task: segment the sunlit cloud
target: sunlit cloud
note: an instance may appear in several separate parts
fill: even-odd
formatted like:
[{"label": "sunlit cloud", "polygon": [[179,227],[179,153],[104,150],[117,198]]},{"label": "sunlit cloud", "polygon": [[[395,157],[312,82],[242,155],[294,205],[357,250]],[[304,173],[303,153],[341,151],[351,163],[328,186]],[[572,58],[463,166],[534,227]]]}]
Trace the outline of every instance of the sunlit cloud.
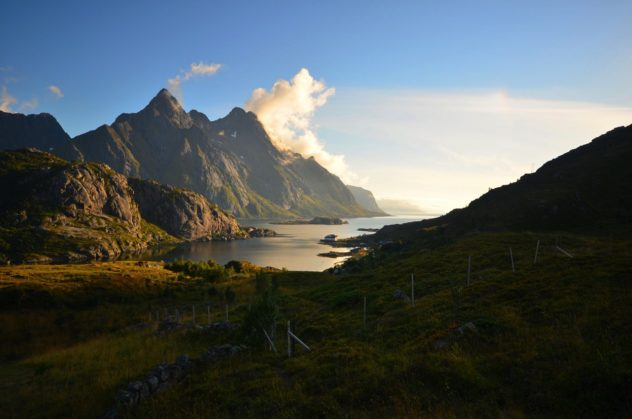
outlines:
[{"label": "sunlit cloud", "polygon": [[463,207],[489,189],[517,180],[522,174],[533,171],[549,160],[591,140],[615,127],[632,123],[632,108],[592,103],[517,97],[506,91],[456,93],[444,92],[347,90],[339,89],[336,100],[319,112],[316,120],[320,128],[328,133],[328,137],[345,139],[346,155],[355,172],[372,178],[367,186],[377,198],[408,200],[423,208],[438,209],[444,212],[456,207]]},{"label": "sunlit cloud", "polygon": [[211,63],[207,64],[207,63],[200,62],[198,63],[192,63],[188,71],[182,71],[177,76],[167,80],[168,88],[175,97],[183,104],[183,97],[181,85],[183,82],[198,76],[210,76],[216,74],[221,68],[223,64]]},{"label": "sunlit cloud", "polygon": [[290,80],[279,80],[274,83],[270,91],[260,88],[255,89],[245,105],[246,110],[254,112],[257,116],[276,145],[283,149],[299,153],[306,157],[313,157],[323,166],[333,173],[341,177],[345,182],[360,184],[364,182],[350,171],[343,155],[329,153],[315,131],[312,120],[316,110],[326,104],[328,100],[335,92],[335,88],[329,87],[322,81],[314,79],[307,69],[303,68]]},{"label": "sunlit cloud", "polygon": [[48,85],[48,90],[57,98],[59,99],[64,97],[64,95],[62,91],[58,86],[54,85],[50,85],[49,87]]},{"label": "sunlit cloud", "polygon": [[0,111],[7,112],[12,112],[12,105],[16,103],[17,99],[9,93],[9,92],[6,86],[3,86],[2,89],[0,96]]}]

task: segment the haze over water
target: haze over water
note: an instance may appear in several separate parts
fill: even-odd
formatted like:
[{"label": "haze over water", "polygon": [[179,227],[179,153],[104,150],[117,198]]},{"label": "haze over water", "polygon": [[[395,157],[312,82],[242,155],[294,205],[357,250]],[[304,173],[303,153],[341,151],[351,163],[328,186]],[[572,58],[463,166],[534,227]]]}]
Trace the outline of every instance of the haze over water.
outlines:
[{"label": "haze over water", "polygon": [[[306,271],[321,271],[331,267],[346,258],[332,258],[316,256],[320,253],[329,251],[333,248],[318,242],[327,234],[336,234],[341,238],[373,233],[358,231],[358,228],[380,228],[386,225],[397,224],[421,220],[423,216],[392,216],[388,217],[358,218],[347,219],[350,223],[341,225],[277,225],[263,220],[240,220],[241,225],[267,228],[274,230],[278,233],[278,237],[258,238],[225,242],[198,242],[188,243],[180,246],[159,258],[168,261],[182,258],[198,261],[212,259],[219,263],[224,264],[231,260],[247,260],[257,265]],[[338,248],[340,252],[347,248]]]}]

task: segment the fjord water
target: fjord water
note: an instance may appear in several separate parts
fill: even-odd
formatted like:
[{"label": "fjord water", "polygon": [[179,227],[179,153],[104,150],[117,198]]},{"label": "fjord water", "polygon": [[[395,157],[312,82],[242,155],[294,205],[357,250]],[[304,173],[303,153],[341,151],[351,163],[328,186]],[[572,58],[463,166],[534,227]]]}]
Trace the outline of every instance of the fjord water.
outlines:
[{"label": "fjord water", "polygon": [[[325,235],[336,234],[341,238],[373,233],[358,231],[358,228],[380,228],[386,225],[397,224],[421,220],[422,216],[413,217],[409,216],[390,216],[388,217],[356,218],[348,218],[348,224],[338,225],[282,225],[260,220],[240,220],[240,225],[259,227],[271,229],[277,232],[278,237],[256,238],[245,240],[238,240],[227,242],[199,242],[187,243],[160,257],[166,261],[170,261],[181,258],[197,261],[212,259],[219,263],[224,264],[231,260],[247,260],[257,265],[305,271],[320,271],[332,267],[335,263],[343,261],[345,258],[332,258],[316,256],[320,253],[330,251],[333,247],[318,243]],[[346,251],[348,248],[338,248],[337,251]]]}]

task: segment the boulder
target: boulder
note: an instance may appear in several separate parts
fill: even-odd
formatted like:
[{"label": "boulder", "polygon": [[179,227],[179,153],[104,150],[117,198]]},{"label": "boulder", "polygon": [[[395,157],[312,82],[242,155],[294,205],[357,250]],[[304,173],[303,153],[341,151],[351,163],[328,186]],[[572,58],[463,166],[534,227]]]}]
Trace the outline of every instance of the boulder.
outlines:
[{"label": "boulder", "polygon": [[400,300],[404,300],[408,302],[410,301],[410,299],[404,291],[398,288],[393,293],[393,298]]}]

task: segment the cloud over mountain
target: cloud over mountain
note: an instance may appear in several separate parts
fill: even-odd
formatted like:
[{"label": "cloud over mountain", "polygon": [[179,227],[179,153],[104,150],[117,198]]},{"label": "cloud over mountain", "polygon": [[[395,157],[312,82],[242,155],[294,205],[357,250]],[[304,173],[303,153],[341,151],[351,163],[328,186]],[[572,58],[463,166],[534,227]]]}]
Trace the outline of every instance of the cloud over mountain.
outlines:
[{"label": "cloud over mountain", "polygon": [[316,109],[325,105],[330,97],[335,94],[335,88],[329,87],[322,81],[314,79],[306,68],[302,68],[291,80],[279,80],[274,83],[270,91],[260,88],[255,89],[245,105],[246,110],[254,112],[262,123],[271,137],[279,147],[299,153],[306,157],[313,157],[322,165],[330,171],[348,181],[355,177],[349,170],[343,155],[337,155],[329,153],[314,131],[312,123],[312,119]]},{"label": "cloud over mountain", "polygon": [[182,71],[177,75],[174,78],[168,79],[168,87],[172,94],[183,104],[183,99],[181,87],[181,83],[197,76],[210,76],[216,74],[221,68],[223,64],[213,63],[208,64],[200,61],[199,63],[192,63],[188,71]]},{"label": "cloud over mountain", "polygon": [[17,100],[16,98],[9,93],[7,88],[3,85],[2,90],[2,91],[0,95],[0,111],[7,112],[12,112],[11,108],[13,104],[15,104]]}]

